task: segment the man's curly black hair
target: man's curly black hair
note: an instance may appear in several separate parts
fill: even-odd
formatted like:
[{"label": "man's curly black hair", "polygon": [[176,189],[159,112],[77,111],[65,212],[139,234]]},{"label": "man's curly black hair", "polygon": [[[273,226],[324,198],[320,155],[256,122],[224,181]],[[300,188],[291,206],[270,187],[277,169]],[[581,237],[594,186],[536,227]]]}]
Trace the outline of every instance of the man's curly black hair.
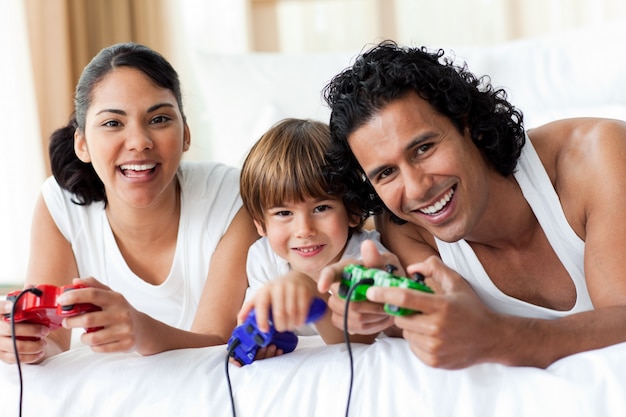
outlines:
[{"label": "man's curly black hair", "polygon": [[348,144],[348,136],[367,122],[387,104],[413,91],[432,105],[435,110],[448,117],[461,133],[468,127],[473,141],[496,171],[505,176],[511,175],[515,169],[525,138],[522,113],[508,102],[506,92],[502,89],[494,89],[488,76],[478,78],[468,70],[467,65],[457,66],[451,58],[446,58],[443,50],[430,51],[425,47],[415,48],[398,46],[395,42],[386,40],[357,57],[353,65],[334,77],[323,90],[324,98],[331,110],[330,125],[332,141],[328,157],[330,170],[337,181],[343,182],[350,193],[346,196],[366,215],[381,213],[386,208],[363,173]]}]

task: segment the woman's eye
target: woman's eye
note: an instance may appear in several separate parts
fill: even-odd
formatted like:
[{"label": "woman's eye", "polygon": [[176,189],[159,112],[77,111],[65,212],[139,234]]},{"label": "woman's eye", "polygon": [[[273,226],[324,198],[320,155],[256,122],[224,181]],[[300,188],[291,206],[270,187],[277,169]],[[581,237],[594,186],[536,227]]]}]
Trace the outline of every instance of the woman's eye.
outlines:
[{"label": "woman's eye", "polygon": [[151,122],[153,124],[163,123],[168,121],[171,119],[168,117],[164,116],[160,115],[162,116],[157,116],[152,119]]},{"label": "woman's eye", "polygon": [[110,120],[103,123],[103,126],[110,127],[116,127],[120,126],[120,123],[118,121],[114,120]]}]

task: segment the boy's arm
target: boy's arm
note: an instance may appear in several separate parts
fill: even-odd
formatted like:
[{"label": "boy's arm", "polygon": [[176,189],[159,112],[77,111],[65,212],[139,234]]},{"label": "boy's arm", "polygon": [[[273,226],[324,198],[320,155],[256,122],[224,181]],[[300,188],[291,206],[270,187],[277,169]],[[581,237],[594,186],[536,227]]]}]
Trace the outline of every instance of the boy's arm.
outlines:
[{"label": "boy's arm", "polygon": [[[317,322],[315,324],[316,329],[326,344],[336,344],[345,342],[345,338],[344,331],[334,325],[332,321],[332,312],[329,307],[323,317]],[[350,342],[371,344],[376,340],[377,334],[366,335],[354,334],[350,334],[349,337]],[[327,304],[329,300],[329,294],[320,296]]]}]

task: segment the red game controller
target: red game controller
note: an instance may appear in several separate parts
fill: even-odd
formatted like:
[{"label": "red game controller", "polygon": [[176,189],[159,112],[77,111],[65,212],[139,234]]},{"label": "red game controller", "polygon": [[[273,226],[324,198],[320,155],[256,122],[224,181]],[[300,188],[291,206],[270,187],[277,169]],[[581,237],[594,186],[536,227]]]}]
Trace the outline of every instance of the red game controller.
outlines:
[{"label": "red game controller", "polygon": [[[30,292],[23,295],[15,306],[14,322],[24,322],[40,324],[49,327],[51,331],[59,328],[64,318],[78,315],[84,313],[96,311],[100,311],[102,309],[95,305],[87,303],[82,303],[71,305],[59,305],[56,298],[67,291],[88,287],[84,285],[71,285],[60,287],[45,284],[34,287],[42,294],[37,294]],[[22,291],[17,290],[7,294],[6,300],[14,302]],[[11,314],[4,314],[5,321],[11,321]],[[101,328],[88,328],[87,332],[99,330]]]}]

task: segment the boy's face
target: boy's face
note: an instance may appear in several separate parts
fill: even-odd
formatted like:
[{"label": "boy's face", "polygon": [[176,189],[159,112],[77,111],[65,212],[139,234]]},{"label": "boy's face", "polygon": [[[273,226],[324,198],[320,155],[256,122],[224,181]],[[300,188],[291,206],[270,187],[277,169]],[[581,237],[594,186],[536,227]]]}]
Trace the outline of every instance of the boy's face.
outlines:
[{"label": "boy's face", "polygon": [[268,238],[271,247],[277,255],[289,262],[292,269],[316,278],[322,268],[340,259],[348,240],[349,228],[358,225],[358,220],[348,214],[342,201],[334,198],[322,199],[315,199],[309,198],[302,202],[286,203],[281,206],[269,208],[265,212],[265,229],[259,222],[255,222],[259,234]]}]

